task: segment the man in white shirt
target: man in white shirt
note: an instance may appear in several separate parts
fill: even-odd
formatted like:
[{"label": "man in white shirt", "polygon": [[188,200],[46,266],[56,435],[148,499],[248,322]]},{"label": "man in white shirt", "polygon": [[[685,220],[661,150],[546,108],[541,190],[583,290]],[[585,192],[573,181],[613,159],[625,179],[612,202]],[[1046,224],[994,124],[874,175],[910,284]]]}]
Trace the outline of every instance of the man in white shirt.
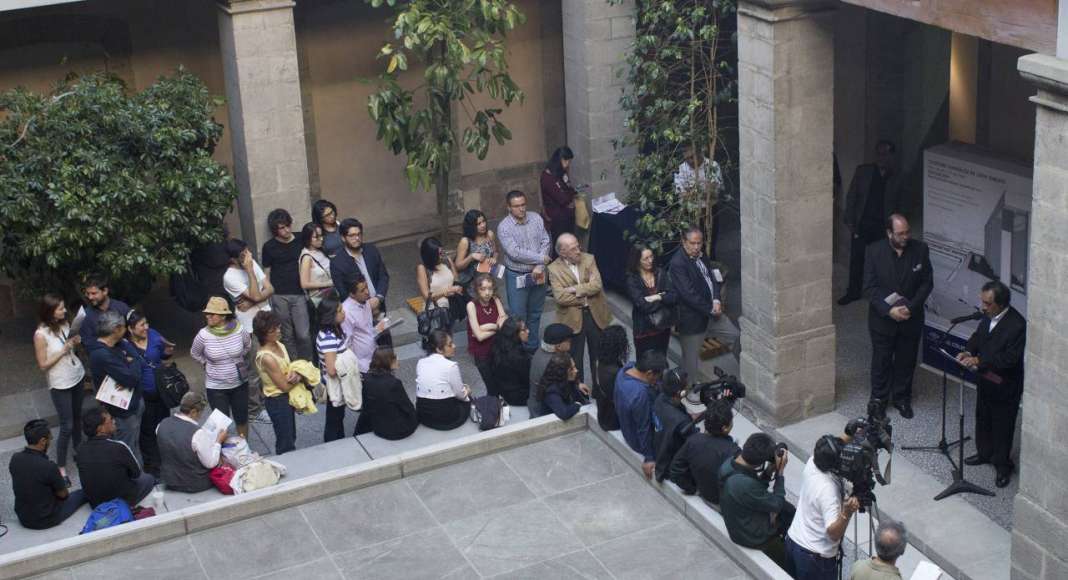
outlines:
[{"label": "man in white shirt", "polygon": [[240,322],[243,331],[252,337],[252,347],[247,355],[245,368],[240,370],[249,383],[249,416],[254,418],[260,415],[263,408],[262,399],[262,388],[258,373],[255,369],[255,359],[259,344],[253,333],[253,320],[257,312],[271,310],[270,299],[275,290],[261,268],[252,257],[251,253],[244,241],[237,239],[230,239],[226,244],[226,250],[230,258],[230,265],[223,277],[224,287],[235,305],[236,318]]},{"label": "man in white shirt", "polygon": [[199,420],[207,405],[204,396],[191,390],[182,397],[178,413],[163,420],[157,427],[156,431],[162,460],[161,479],[168,489],[190,493],[195,493],[209,489],[212,485],[209,471],[219,464],[221,455],[221,445],[228,433],[225,429],[216,434],[211,433],[199,426]]},{"label": "man in white shirt", "polygon": [[699,153],[691,144],[684,147],[684,159],[674,176],[674,189],[680,197],[694,201],[701,214],[698,220],[702,229],[707,231],[711,244],[710,259],[715,260],[718,231],[718,202],[719,192],[723,186],[722,170],[717,162],[711,161],[704,155],[703,151]]},{"label": "man in white shirt", "polygon": [[813,454],[804,468],[802,485],[795,516],[787,533],[786,544],[788,571],[795,580],[834,580],[837,576],[837,560],[840,544],[852,516],[860,507],[859,500],[854,496],[844,499],[843,481],[832,472],[838,461],[840,450],[848,442],[849,438],[825,435],[817,441]]},{"label": "man in white shirt", "polygon": [[378,335],[383,332],[388,324],[388,319],[382,319],[376,326],[373,321],[374,315],[374,308],[371,303],[371,295],[367,282],[358,272],[353,279],[348,296],[342,304],[345,317],[341,325],[341,331],[345,334],[348,348],[352,349],[358,360],[360,372],[364,373],[368,372],[370,363],[376,348],[376,340]]}]

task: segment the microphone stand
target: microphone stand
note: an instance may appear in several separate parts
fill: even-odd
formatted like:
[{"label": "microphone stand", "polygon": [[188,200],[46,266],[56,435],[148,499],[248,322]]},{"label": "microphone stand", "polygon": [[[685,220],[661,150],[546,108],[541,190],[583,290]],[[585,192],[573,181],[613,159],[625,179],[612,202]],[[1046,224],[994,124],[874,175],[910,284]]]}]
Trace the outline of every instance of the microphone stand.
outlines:
[{"label": "microphone stand", "polygon": [[[995,493],[979,486],[966,480],[964,476],[964,445],[959,445],[959,461],[953,474],[953,482],[944,490],[934,497],[935,502],[958,493],[973,493],[986,496],[995,496]],[[964,429],[964,414],[963,403],[964,381],[963,368],[958,376],[959,382],[959,434],[963,437]]]},{"label": "microphone stand", "polygon": [[[948,459],[955,472],[958,467],[949,450],[954,446],[960,445],[963,451],[963,443],[971,439],[970,437],[964,437],[955,441],[949,442],[946,435],[947,421],[947,374],[946,361],[943,362],[942,384],[941,429],[941,437],[936,445],[926,446],[901,446],[902,450],[940,453]],[[959,323],[953,323],[943,335],[935,348],[941,350],[953,330]],[[963,436],[963,427],[960,432]]]}]

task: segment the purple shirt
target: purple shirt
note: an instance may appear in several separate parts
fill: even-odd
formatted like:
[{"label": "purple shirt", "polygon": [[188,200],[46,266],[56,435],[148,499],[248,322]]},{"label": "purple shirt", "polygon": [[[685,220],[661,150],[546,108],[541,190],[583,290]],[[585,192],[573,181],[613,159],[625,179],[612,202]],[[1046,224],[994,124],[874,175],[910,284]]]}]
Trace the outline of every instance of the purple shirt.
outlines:
[{"label": "purple shirt", "polygon": [[349,296],[342,304],[345,317],[341,327],[347,338],[348,348],[352,349],[358,360],[361,373],[367,372],[376,347],[375,333],[372,310],[368,303],[361,304]]}]

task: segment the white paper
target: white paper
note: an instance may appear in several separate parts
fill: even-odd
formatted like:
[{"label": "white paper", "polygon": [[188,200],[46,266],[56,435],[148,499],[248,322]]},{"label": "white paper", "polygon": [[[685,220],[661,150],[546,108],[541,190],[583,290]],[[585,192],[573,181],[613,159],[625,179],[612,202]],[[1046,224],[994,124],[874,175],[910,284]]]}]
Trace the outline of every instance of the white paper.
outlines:
[{"label": "white paper", "polygon": [[133,396],[133,390],[123,389],[119,388],[118,384],[110,376],[106,376],[102,382],[96,396],[97,400],[102,402],[124,410],[128,410]]},{"label": "white paper", "polygon": [[528,286],[530,279],[530,275],[522,275],[516,277],[515,282],[517,289],[522,289]]},{"label": "white paper", "polygon": [[218,409],[214,409],[205,422],[203,428],[212,435],[213,438],[217,437],[219,433],[226,431],[233,422],[231,418]]},{"label": "white paper", "polygon": [[612,192],[592,199],[592,208],[595,213],[617,214],[625,208],[626,206],[617,199],[615,192]]},{"label": "white paper", "polygon": [[902,296],[895,292],[893,292],[883,300],[886,304],[892,306],[902,299]]},{"label": "white paper", "polygon": [[715,268],[712,272],[714,278],[716,282],[722,284],[724,280],[723,276],[720,270],[721,269]]}]

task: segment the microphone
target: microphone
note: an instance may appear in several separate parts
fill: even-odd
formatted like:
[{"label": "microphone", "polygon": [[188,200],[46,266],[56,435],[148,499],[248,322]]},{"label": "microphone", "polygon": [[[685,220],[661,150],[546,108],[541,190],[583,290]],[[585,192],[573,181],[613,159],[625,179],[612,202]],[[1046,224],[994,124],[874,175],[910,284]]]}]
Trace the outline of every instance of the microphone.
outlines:
[{"label": "microphone", "polygon": [[951,319],[951,324],[957,324],[968,321],[981,319],[985,316],[980,310],[969,315],[961,316]]}]

